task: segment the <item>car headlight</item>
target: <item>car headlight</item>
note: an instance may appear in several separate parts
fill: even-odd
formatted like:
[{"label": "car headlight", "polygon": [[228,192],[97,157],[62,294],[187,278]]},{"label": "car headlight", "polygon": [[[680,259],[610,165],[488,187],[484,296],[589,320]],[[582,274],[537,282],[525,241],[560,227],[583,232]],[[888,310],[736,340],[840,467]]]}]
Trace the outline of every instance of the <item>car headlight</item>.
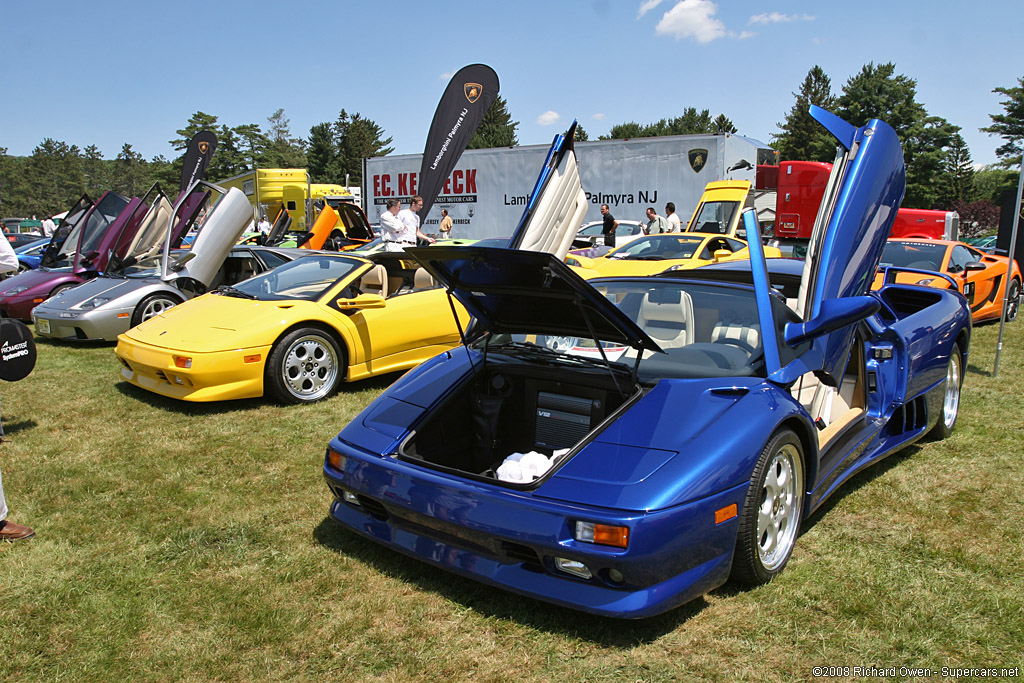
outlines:
[{"label": "car headlight", "polygon": [[664,272],[681,270],[681,268],[680,264],[676,264],[667,268]]},{"label": "car headlight", "polygon": [[924,286],[930,285],[933,282],[935,278],[926,278],[919,280],[914,284]]},{"label": "car headlight", "polygon": [[111,300],[109,297],[93,297],[85,302],[80,306],[83,308],[95,308],[104,304],[105,304]]},{"label": "car headlight", "polygon": [[15,295],[24,292],[29,288],[26,286],[17,286],[3,292],[4,295]]}]

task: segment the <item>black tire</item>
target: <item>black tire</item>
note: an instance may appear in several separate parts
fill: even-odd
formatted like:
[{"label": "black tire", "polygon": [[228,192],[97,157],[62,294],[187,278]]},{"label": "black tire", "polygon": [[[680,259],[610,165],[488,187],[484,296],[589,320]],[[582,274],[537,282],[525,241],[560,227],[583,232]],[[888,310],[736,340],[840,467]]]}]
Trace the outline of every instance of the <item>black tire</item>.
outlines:
[{"label": "black tire", "polygon": [[1011,281],[1010,290],[1007,299],[1006,315],[1005,318],[1006,322],[1013,322],[1016,318],[1018,313],[1021,290],[1021,284],[1016,278]]},{"label": "black tire", "polygon": [[171,294],[162,292],[149,295],[143,298],[135,308],[132,315],[131,322],[131,326],[134,327],[160,314],[170,308],[182,303],[182,299]]},{"label": "black tire", "polygon": [[959,411],[960,396],[963,378],[962,365],[962,358],[958,344],[954,344],[951,353],[947,371],[946,383],[944,389],[943,405],[937,422],[931,433],[932,439],[941,440],[949,437],[954,431]]},{"label": "black tire", "polygon": [[275,344],[267,360],[264,379],[265,393],[270,395],[276,401],[287,404],[309,403],[321,400],[331,395],[336,389],[343,377],[346,366],[345,354],[333,336],[321,329],[313,327],[297,328],[279,339]]},{"label": "black tire", "polygon": [[61,293],[76,286],[75,284],[65,283],[54,288],[50,293],[47,299],[51,299]]},{"label": "black tire", "polygon": [[783,571],[793,551],[803,511],[804,493],[804,475],[803,448],[798,436],[790,429],[782,429],[773,435],[763,449],[752,474],[751,481],[740,517],[731,575],[733,581],[744,586],[754,586],[766,584]]}]

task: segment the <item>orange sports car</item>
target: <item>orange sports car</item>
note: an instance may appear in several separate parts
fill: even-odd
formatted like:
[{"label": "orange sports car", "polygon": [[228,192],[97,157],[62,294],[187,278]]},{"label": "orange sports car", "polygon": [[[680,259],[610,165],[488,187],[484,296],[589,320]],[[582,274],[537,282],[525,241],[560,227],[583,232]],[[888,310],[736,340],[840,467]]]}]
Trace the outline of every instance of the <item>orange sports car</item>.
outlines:
[{"label": "orange sports car", "polygon": [[[969,301],[973,322],[999,319],[1002,310],[1006,275],[1011,258],[988,254],[962,242],[941,240],[910,239],[891,239],[886,244],[872,289],[882,287],[886,269],[890,269],[889,279],[899,282],[949,289],[954,285]],[[1011,280],[1006,311],[1006,321],[1013,321],[1017,314],[1021,289],[1022,276],[1016,261],[1012,261]]]}]

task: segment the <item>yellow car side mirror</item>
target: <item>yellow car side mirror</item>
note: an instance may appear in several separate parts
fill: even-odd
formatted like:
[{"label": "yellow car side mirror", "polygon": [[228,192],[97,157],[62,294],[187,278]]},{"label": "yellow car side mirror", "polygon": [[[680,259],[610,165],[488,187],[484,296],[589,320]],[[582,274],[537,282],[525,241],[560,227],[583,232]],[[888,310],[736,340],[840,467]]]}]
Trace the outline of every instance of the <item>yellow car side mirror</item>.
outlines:
[{"label": "yellow car side mirror", "polygon": [[565,263],[570,266],[574,266],[588,269],[593,268],[594,260],[590,258],[579,255],[568,254],[564,259]]},{"label": "yellow car side mirror", "polygon": [[727,259],[733,255],[733,252],[727,249],[719,249],[714,251],[713,256],[715,262]]},{"label": "yellow car side mirror", "polygon": [[342,310],[358,310],[376,308],[382,308],[386,306],[385,298],[378,294],[365,293],[358,295],[354,298],[340,298],[336,300],[337,307]]}]

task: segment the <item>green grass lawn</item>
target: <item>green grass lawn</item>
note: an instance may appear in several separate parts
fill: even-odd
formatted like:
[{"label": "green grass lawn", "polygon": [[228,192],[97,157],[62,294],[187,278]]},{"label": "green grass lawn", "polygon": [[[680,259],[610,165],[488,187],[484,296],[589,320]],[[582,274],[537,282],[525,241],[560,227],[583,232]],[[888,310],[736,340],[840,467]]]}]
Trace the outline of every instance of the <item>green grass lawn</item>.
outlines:
[{"label": "green grass lawn", "polygon": [[752,591],[723,588],[660,617],[634,623],[596,618],[484,587],[385,550],[342,530],[326,516],[330,498],[320,472],[326,442],[395,377],[360,383],[315,406],[282,407],[260,400],[208,405],[185,404],[147,394],[120,381],[113,348],[40,342],[38,367],[26,381],[1,386],[4,425],[11,442],[0,446],[0,462],[12,520],[34,526],[36,539],[0,545],[0,681],[236,680],[535,681],[811,680],[814,666],[1017,667],[1024,664],[1024,543],[1020,526],[1024,515],[1024,321],[1007,326],[999,378],[991,377],[999,325],[976,328],[957,432],[945,442],[920,442],[856,477],[805,524],[790,565],[777,581]]}]

